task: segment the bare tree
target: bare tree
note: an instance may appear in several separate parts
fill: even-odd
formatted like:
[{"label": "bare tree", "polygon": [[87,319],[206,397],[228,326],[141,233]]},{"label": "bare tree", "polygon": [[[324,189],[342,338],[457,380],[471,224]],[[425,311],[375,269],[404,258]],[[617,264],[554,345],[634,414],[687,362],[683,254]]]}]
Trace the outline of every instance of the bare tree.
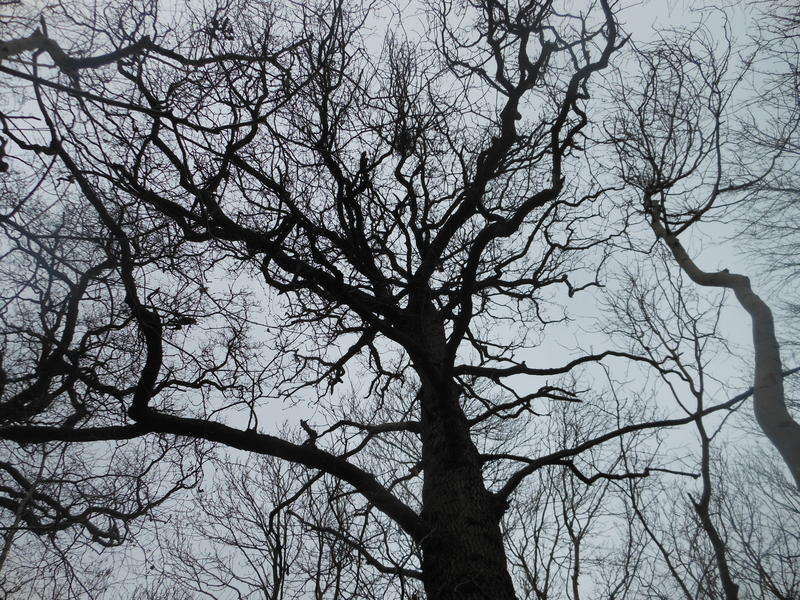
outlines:
[{"label": "bare tree", "polygon": [[[647,220],[667,242],[712,209],[712,201],[668,211],[658,197],[719,152],[720,131],[702,142],[697,160],[674,141],[650,168],[677,161],[676,172],[628,170],[626,160],[662,133],[652,122],[617,121],[624,131],[603,127],[600,82],[627,41],[614,1],[600,0],[576,12],[569,3],[431,2],[421,7],[419,22],[406,18],[407,38],[379,35],[402,17],[392,7],[377,3],[227,1],[164,7],[125,0],[105,6],[58,3],[33,16],[14,11],[1,52],[7,103],[1,112],[3,174],[2,352],[0,432],[8,457],[0,506],[31,534],[69,532],[83,540],[118,545],[138,518],[167,511],[195,487],[195,529],[210,546],[198,547],[179,535],[158,545],[166,556],[144,597],[166,590],[247,597],[378,597],[445,599],[555,597],[554,581],[577,600],[584,575],[610,551],[591,541],[604,519],[631,516],[627,483],[657,476],[685,478],[680,455],[659,455],[657,435],[669,427],[702,426],[702,419],[739,405],[749,392],[684,411],[630,392],[612,369],[635,369],[662,382],[684,365],[680,355],[582,343],[559,357],[541,353],[541,345],[570,322],[570,303],[601,298],[616,251],[650,268],[649,245],[633,240]],[[227,465],[217,471],[225,486],[198,489],[209,446],[248,453],[254,474]],[[712,54],[698,57],[702,85],[673,94],[692,120],[697,102],[720,92]],[[622,106],[637,94],[660,103],[662,89],[620,85]],[[620,176],[607,170],[609,144],[621,151]],[[634,542],[623,557],[629,573],[641,560]],[[639,53],[646,67],[681,56]],[[32,471],[61,447],[67,460]],[[287,429],[276,415],[287,405],[296,410]],[[625,576],[606,579],[611,590],[629,590]],[[757,363],[756,405],[764,406],[763,392]],[[671,315],[651,326],[668,335]],[[780,359],[767,370],[781,382]]]},{"label": "bare tree", "polygon": [[761,173],[755,175],[738,167],[737,136],[730,133],[726,121],[737,116],[734,105],[740,82],[749,68],[749,61],[743,66],[731,66],[732,45],[718,53],[707,28],[702,25],[693,30],[678,32],[639,52],[639,85],[621,89],[616,95],[622,108],[611,133],[619,157],[618,170],[620,178],[639,194],[643,209],[657,238],[663,241],[684,273],[700,286],[731,290],[742,308],[748,312],[752,322],[755,363],[754,388],[754,409],[759,425],[784,459],[796,483],[800,488],[800,425],[788,411],[783,383],[783,369],[772,310],[754,290],[747,276],[724,269],[712,273],[699,268],[679,237],[703,220],[714,219],[714,212],[721,205],[742,201],[742,197],[770,174],[782,151],[775,150]]}]

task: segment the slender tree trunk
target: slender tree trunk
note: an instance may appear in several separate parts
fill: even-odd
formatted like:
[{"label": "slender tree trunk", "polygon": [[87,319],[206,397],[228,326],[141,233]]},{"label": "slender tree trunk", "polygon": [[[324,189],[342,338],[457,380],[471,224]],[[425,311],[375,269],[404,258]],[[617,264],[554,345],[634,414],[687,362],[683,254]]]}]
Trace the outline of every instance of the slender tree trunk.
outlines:
[{"label": "slender tree trunk", "polygon": [[422,517],[427,534],[422,544],[423,560],[423,579],[428,600],[512,600],[516,598],[507,565],[500,526],[501,512],[496,501],[484,484],[479,453],[470,437],[466,418],[459,402],[460,391],[450,378],[436,377],[438,359],[444,354],[444,329],[439,323],[425,328],[429,361],[422,373],[421,410],[424,479]]},{"label": "slender tree trunk", "polygon": [[[712,485],[710,463],[710,446],[711,440],[708,435],[702,420],[698,420],[696,424],[702,442],[702,456],[701,469],[703,484],[702,494],[698,500],[691,499],[702,528],[706,533],[714,551],[714,556],[726,600],[739,600],[739,587],[735,582],[728,561],[728,548],[714,522],[711,511],[711,501]],[[702,396],[698,404],[698,410],[703,409]]]},{"label": "slender tree trunk", "polygon": [[677,238],[669,234],[659,220],[658,214],[654,212],[651,224],[657,236],[664,240],[680,267],[694,282],[702,286],[727,288],[732,290],[740,304],[751,316],[755,364],[755,379],[753,389],[753,401],[755,417],[762,430],[773,445],[778,450],[793,476],[796,485],[800,490],[800,425],[789,412],[786,403],[783,382],[783,372],[778,342],[775,334],[773,317],[770,308],[752,289],[749,279],[743,275],[731,273],[727,270],[711,273],[702,271],[693,261]]}]

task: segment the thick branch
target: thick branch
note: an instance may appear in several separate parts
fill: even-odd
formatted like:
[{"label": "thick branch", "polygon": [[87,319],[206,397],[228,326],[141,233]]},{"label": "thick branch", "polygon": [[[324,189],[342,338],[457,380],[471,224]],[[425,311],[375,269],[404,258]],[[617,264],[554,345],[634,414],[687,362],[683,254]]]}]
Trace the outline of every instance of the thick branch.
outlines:
[{"label": "thick branch", "polygon": [[147,410],[137,425],[116,427],[104,427],[82,430],[42,427],[10,427],[0,428],[0,438],[25,443],[61,440],[66,441],[92,441],[108,439],[127,439],[140,436],[149,432],[176,435],[211,441],[242,450],[276,457],[322,471],[350,484],[377,508],[393,520],[418,543],[424,536],[419,516],[409,507],[394,496],[376,480],[374,476],[343,459],[312,445],[295,444],[274,436],[236,429],[219,423],[198,419],[177,417]]},{"label": "thick branch", "polygon": [[791,416],[786,405],[783,383],[782,366],[779,348],[774,329],[774,321],[770,308],[752,289],[749,279],[743,275],[731,273],[726,270],[710,273],[701,270],[690,257],[676,236],[667,231],[654,212],[651,224],[657,236],[664,241],[681,269],[696,283],[702,286],[732,289],[740,305],[751,315],[755,358],[755,370],[753,402],[756,419],[762,430],[771,442],[779,451],[794,478],[796,484],[800,489],[800,425]]},{"label": "thick branch", "polygon": [[27,51],[46,52],[58,68],[65,72],[70,73],[87,68],[97,68],[114,62],[120,59],[142,51],[150,44],[150,40],[146,36],[133,44],[99,56],[78,58],[70,56],[62,50],[59,44],[45,35],[37,28],[31,35],[25,38],[14,39],[0,42],[0,60],[21,54]]},{"label": "thick branch", "polygon": [[243,450],[273,456],[326,472],[348,483],[394,521],[418,542],[422,536],[421,521],[416,513],[384,488],[372,475],[349,462],[312,445],[298,445],[274,436],[247,431],[243,431],[217,423],[200,419],[181,418],[149,411],[142,422],[156,431],[212,441]]}]

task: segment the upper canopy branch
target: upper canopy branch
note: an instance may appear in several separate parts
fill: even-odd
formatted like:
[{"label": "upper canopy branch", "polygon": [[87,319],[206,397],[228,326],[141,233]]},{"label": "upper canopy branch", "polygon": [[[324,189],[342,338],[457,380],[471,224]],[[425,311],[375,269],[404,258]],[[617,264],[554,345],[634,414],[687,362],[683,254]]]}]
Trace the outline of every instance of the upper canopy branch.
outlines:
[{"label": "upper canopy branch", "polygon": [[6,59],[17,56],[28,51],[47,53],[59,69],[68,74],[73,74],[81,69],[98,68],[115,62],[123,58],[139,53],[151,46],[151,40],[146,35],[134,43],[105,54],[91,57],[74,57],[67,54],[56,41],[48,37],[41,29],[37,28],[29,37],[0,41],[0,60]]}]

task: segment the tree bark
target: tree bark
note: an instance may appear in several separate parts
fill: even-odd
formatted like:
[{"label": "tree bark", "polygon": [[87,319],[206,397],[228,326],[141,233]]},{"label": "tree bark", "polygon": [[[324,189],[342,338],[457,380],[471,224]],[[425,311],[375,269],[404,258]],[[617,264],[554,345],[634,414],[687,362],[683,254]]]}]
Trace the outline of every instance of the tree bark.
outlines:
[{"label": "tree bark", "polygon": [[479,453],[471,439],[466,417],[461,407],[459,389],[443,366],[446,345],[443,325],[429,321],[425,329],[426,365],[418,370],[421,376],[421,394],[422,465],[424,470],[422,519],[425,535],[422,541],[422,564],[423,580],[428,600],[512,600],[516,598],[506,559],[500,526],[502,511],[496,498],[485,488]]}]

